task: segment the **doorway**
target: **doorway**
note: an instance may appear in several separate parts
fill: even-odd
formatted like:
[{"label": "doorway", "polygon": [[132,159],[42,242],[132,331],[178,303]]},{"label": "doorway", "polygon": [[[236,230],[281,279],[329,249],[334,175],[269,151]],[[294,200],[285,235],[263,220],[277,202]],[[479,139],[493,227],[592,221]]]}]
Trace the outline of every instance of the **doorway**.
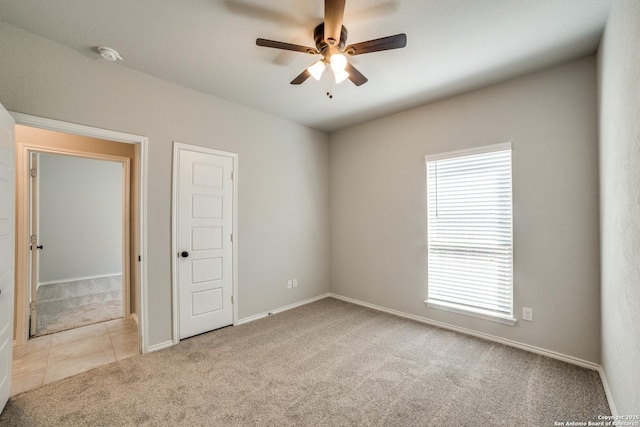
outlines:
[{"label": "doorway", "polygon": [[91,157],[63,154],[53,151],[48,152],[29,150],[30,166],[30,333],[31,337],[40,336],[119,318],[128,318],[131,313],[124,296],[129,294],[129,261],[126,255],[130,239],[128,234],[129,202],[129,158],[118,159],[96,155]]},{"label": "doorway", "polygon": [[[123,276],[123,280],[130,280],[130,292],[123,292],[124,309],[121,313],[127,317],[126,309],[137,330],[137,347],[139,352],[145,353],[149,351],[147,339],[148,335],[146,296],[146,264],[144,255],[146,251],[145,213],[146,207],[146,178],[147,138],[130,134],[90,127],[17,113],[12,113],[19,127],[28,130],[30,134],[25,137],[18,134],[16,140],[17,203],[16,234],[16,265],[14,335],[14,345],[25,345],[29,338],[29,322],[30,312],[29,295],[30,289],[29,276],[30,255],[29,214],[29,151],[54,153],[83,157],[110,156],[110,160],[122,161],[124,157],[129,159],[130,187],[128,188],[130,201],[129,224],[130,229],[126,234],[130,236],[130,243],[122,248],[127,261],[130,265],[130,274]],[[44,243],[44,252],[48,249]]]}]

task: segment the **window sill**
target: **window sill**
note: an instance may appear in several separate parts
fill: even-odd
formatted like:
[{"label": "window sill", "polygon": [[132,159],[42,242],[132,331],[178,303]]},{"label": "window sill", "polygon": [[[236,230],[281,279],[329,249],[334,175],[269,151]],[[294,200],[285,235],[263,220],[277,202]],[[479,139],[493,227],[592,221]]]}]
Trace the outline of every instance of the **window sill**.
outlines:
[{"label": "window sill", "polygon": [[502,316],[494,314],[488,314],[484,312],[460,308],[454,305],[450,305],[440,302],[433,302],[425,299],[425,302],[428,307],[473,317],[491,321],[511,326],[515,325],[518,319],[508,316]]}]

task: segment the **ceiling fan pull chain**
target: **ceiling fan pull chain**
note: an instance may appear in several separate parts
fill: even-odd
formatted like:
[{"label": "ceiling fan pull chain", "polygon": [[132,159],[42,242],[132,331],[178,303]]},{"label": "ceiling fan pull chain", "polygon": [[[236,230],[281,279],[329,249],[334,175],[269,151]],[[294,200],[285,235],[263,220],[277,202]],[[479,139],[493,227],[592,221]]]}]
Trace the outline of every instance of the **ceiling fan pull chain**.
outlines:
[{"label": "ceiling fan pull chain", "polygon": [[332,91],[332,80],[330,77],[327,79],[328,83],[328,88],[326,94],[329,99],[331,99],[333,98]]}]

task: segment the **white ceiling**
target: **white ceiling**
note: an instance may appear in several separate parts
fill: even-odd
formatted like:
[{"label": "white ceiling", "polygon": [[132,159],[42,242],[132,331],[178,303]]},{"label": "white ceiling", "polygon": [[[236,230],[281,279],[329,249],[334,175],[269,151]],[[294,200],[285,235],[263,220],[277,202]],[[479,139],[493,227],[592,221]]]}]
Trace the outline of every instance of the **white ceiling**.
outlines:
[{"label": "white ceiling", "polygon": [[317,81],[310,79],[298,87],[288,83],[317,58],[310,55],[255,46],[255,39],[259,37],[314,47],[313,28],[322,21],[324,2],[320,0],[131,0],[0,0],[0,20],[72,48],[86,56],[100,60],[94,47],[106,45],[117,50],[125,60],[116,66],[124,66],[317,129],[329,132],[596,52],[612,0],[347,0],[344,23],[349,33],[348,44],[405,32],[408,40],[406,48],[351,57],[351,61],[370,81],[359,88],[348,81],[333,87],[333,100],[326,96],[328,80]]}]

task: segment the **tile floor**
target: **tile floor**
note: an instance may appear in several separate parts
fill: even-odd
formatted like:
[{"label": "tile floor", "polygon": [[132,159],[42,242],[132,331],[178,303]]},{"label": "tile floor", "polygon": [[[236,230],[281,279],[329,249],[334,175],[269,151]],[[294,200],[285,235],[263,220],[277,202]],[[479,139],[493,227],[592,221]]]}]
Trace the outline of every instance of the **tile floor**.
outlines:
[{"label": "tile floor", "polygon": [[32,339],[23,345],[14,347],[13,352],[11,395],[15,395],[41,386],[94,368],[125,359],[138,354],[138,340],[137,325],[133,319],[116,319],[110,321],[86,326]]}]

